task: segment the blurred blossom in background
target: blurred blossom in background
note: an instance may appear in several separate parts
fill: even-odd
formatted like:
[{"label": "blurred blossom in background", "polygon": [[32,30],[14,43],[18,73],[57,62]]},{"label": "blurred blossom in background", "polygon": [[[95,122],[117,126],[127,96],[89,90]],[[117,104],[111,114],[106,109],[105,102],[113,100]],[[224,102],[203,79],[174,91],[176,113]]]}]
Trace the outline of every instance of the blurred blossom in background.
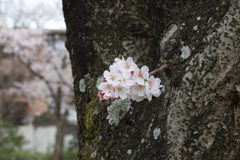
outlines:
[{"label": "blurred blossom in background", "polygon": [[[26,152],[26,156],[22,159],[27,160],[27,157],[33,159],[28,151],[34,152],[34,154],[43,153],[37,158],[47,159],[51,156],[53,160],[68,159],[76,159],[76,152],[77,144],[75,143],[77,128],[76,126],[77,122],[73,93],[71,65],[68,52],[65,47],[65,24],[62,11],[62,4],[61,0],[0,0],[0,96],[0,125],[8,128],[2,131],[0,126],[0,132],[7,132],[10,134],[4,137],[0,137],[0,159],[8,160],[12,158],[22,160],[17,156],[19,152]],[[4,123],[14,124],[18,126],[19,134],[23,136],[21,142],[14,140],[19,139],[18,135],[10,135],[12,126]],[[12,144],[18,144],[18,148],[8,147],[2,144],[7,140]],[[73,154],[73,158],[63,158],[67,155]]]},{"label": "blurred blossom in background", "polygon": [[25,28],[35,28],[56,29],[66,29],[65,25],[62,10],[62,4],[61,0],[0,0],[0,26],[7,26],[13,28],[18,28],[16,27]]}]

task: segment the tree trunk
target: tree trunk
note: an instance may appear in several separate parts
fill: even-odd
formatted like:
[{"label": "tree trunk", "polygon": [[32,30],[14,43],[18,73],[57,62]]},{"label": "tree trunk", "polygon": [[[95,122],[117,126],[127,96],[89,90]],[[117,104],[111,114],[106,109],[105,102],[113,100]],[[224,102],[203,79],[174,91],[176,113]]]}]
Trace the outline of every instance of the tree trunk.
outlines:
[{"label": "tree trunk", "polygon": [[61,110],[61,106],[62,94],[62,90],[60,86],[59,85],[57,92],[55,99],[56,105],[55,104],[55,109],[56,127],[56,132],[55,143],[53,156],[53,160],[62,160],[63,149],[64,145],[64,132],[66,120],[68,113],[67,109],[62,115]]},{"label": "tree trunk", "polygon": [[62,158],[64,143],[64,132],[67,114],[67,109],[64,114],[60,118],[56,120],[56,128],[57,128],[55,140],[54,152],[53,156],[53,160],[61,160]]},{"label": "tree trunk", "polygon": [[[79,133],[79,159],[124,159],[149,160],[186,159],[223,160],[240,159],[240,137],[239,133],[240,87],[240,26],[239,22],[240,16],[240,0],[201,0],[197,1],[169,0],[138,1],[128,0],[124,1],[88,0],[75,1],[71,0],[63,0],[63,7],[67,30],[67,37],[66,46],[70,52],[74,81],[74,87],[78,117]],[[102,102],[98,100],[96,85],[103,73],[113,62],[115,57],[132,57],[139,66],[147,65],[152,71],[162,65],[162,60],[166,60],[172,66],[170,71],[154,74],[161,79],[165,89],[161,96],[150,101],[135,102],[128,100],[110,100]],[[110,110],[114,107],[121,109]]]}]

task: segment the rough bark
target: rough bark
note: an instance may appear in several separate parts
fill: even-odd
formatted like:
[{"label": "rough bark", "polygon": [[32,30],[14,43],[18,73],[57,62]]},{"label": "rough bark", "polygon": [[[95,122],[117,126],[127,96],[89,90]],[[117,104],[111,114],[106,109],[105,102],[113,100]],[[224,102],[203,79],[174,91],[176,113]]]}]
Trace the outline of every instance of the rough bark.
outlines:
[{"label": "rough bark", "polygon": [[[240,0],[210,0],[202,1],[160,0],[148,1],[142,0],[138,1],[128,0],[124,1],[90,0],[75,1],[71,0],[63,0],[63,7],[67,30],[67,37],[66,46],[70,53],[74,82],[74,87],[78,117],[79,133],[79,159],[147,159],[151,160],[158,159],[189,159],[220,160],[240,159],[239,110],[240,94],[240,55],[239,51],[240,27],[239,22]],[[135,102],[116,100],[102,102],[98,101],[96,84],[98,79],[113,61],[117,57],[123,57],[131,56],[139,66],[148,65],[151,71],[162,65],[162,60],[166,60],[173,66],[169,72],[154,74],[162,79],[165,90],[161,96],[150,101]],[[123,108],[118,114],[112,115],[108,110],[114,105]],[[129,111],[123,109],[129,106],[131,107]],[[116,120],[111,124],[109,119]]]}]

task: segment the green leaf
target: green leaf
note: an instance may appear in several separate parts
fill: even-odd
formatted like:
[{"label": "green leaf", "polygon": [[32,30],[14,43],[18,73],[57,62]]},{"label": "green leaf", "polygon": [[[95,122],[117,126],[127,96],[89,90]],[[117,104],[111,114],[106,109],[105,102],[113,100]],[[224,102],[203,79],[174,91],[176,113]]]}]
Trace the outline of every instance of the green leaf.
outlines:
[{"label": "green leaf", "polygon": [[167,63],[169,61],[166,60],[162,60],[163,63]]}]

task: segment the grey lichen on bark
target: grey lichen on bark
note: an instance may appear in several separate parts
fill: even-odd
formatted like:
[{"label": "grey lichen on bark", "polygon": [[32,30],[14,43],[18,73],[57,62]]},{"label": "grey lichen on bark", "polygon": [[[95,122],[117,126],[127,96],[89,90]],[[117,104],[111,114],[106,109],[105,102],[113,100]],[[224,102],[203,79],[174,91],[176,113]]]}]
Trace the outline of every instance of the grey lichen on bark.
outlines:
[{"label": "grey lichen on bark", "polygon": [[111,104],[111,105],[107,107],[108,113],[107,120],[108,118],[109,124],[114,125],[118,125],[119,121],[124,117],[125,113],[126,113],[130,110],[131,106],[131,101],[128,99],[115,99]]},{"label": "grey lichen on bark", "polygon": [[[239,72],[239,41],[240,37],[239,30],[240,28],[239,21],[236,23],[237,19],[239,20],[239,1],[228,2],[223,0],[219,6],[212,6],[216,13],[212,15],[206,15],[202,17],[209,16],[205,25],[198,25],[199,29],[197,31],[188,26],[189,33],[196,32],[197,35],[190,34],[187,40],[184,40],[184,45],[189,47],[192,53],[185,58],[181,55],[182,58],[188,61],[187,65],[180,67],[183,73],[178,86],[172,90],[171,94],[168,117],[166,127],[168,128],[166,134],[170,147],[169,149],[170,157],[174,158],[183,159],[191,157],[195,159],[226,159],[237,159],[238,149],[233,147],[228,146],[226,150],[220,147],[224,143],[238,143],[240,137],[236,134],[239,130],[239,127],[232,127],[232,123],[239,123],[230,120],[229,114],[233,114],[231,110],[238,108],[239,104],[232,101],[227,94],[234,90],[234,84],[239,82],[239,76],[233,76],[231,72]],[[228,139],[221,138],[225,134],[230,134],[234,137]],[[217,18],[221,18],[221,21],[214,20],[215,14],[219,14]],[[205,31],[205,27],[209,24],[211,28]],[[192,21],[191,26],[199,23],[196,21]],[[189,39],[197,39],[196,42],[190,42]],[[233,117],[238,116],[235,110]],[[215,152],[214,148],[220,149]],[[230,149],[233,153],[229,154]],[[185,29],[180,30],[184,32]],[[185,22],[185,25],[189,24]],[[199,37],[198,33],[201,33]]]},{"label": "grey lichen on bark", "polygon": [[[205,159],[209,160],[216,159],[239,159],[240,155],[239,150],[239,94],[236,86],[240,86],[239,76],[240,72],[240,57],[239,48],[240,30],[239,21],[240,1],[217,0],[201,1],[178,1],[174,0],[152,1],[135,1],[131,0],[123,1],[89,0],[83,1],[63,0],[65,17],[67,28],[67,40],[66,45],[69,51],[72,64],[74,80],[74,86],[78,116],[79,134],[79,159],[147,159],[151,160],[158,159]],[[113,123],[109,114],[116,103],[112,100],[100,102],[97,96],[98,91],[96,86],[102,79],[103,71],[108,69],[116,57],[121,58],[131,56],[139,66],[148,65],[151,71],[162,65],[162,60],[168,61],[171,65],[170,71],[154,73],[156,77],[160,77],[166,89],[161,96],[150,101],[145,100],[141,102],[123,102],[125,106],[113,113],[118,115],[117,123]],[[81,91],[80,84],[86,84],[85,74],[93,80],[90,88],[85,86]]]}]

